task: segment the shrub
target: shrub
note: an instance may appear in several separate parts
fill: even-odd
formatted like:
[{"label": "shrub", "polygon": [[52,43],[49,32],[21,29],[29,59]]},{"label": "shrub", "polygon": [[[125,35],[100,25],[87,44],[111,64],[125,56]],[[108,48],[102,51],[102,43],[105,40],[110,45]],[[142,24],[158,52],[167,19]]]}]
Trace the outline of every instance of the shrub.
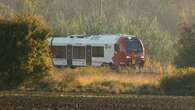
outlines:
[{"label": "shrub", "polygon": [[137,94],[146,95],[157,95],[162,94],[160,88],[156,87],[157,86],[146,84],[148,85],[143,85],[137,88],[136,92]]},{"label": "shrub", "polygon": [[0,87],[2,89],[10,89],[18,86],[23,83],[24,80],[30,81],[39,82],[41,78],[49,73],[51,69],[51,61],[49,57],[48,48],[48,43],[47,39],[51,34],[51,30],[46,26],[44,22],[39,20],[35,17],[28,15],[20,15],[8,20],[3,19],[0,23],[0,47],[1,45],[0,54]]},{"label": "shrub", "polygon": [[180,18],[180,22],[179,26],[180,28],[179,33],[180,31],[178,39],[179,37],[179,39],[176,45],[177,45],[177,50],[178,54],[175,59],[175,62],[178,67],[195,67],[195,50],[194,52],[195,46],[195,22],[193,23],[189,23],[185,20],[187,19],[185,14],[184,12]]},{"label": "shrub", "polygon": [[103,94],[110,93],[117,94],[121,94],[125,93],[126,94],[130,94],[135,93],[135,88],[133,84],[129,83],[124,83],[116,81],[104,81],[100,82],[95,82],[85,86],[84,86],[79,89],[83,92],[96,93]]},{"label": "shrub", "polygon": [[166,77],[161,80],[161,82],[160,86],[166,95],[193,95],[194,97],[195,93],[195,73],[190,73],[186,74],[182,74],[180,75],[178,74],[174,76]]}]

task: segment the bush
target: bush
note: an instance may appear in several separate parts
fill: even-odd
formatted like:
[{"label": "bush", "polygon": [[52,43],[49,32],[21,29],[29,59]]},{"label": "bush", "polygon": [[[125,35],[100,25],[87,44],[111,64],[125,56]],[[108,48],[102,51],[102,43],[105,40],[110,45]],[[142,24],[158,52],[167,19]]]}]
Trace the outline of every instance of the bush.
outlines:
[{"label": "bush", "polygon": [[[195,67],[195,50],[194,52],[195,46],[195,22],[193,23],[189,23],[185,20],[187,19],[185,13],[183,13],[183,14],[180,18],[180,23],[179,27],[180,27],[179,33],[179,37],[178,37],[179,39],[176,45],[177,45],[177,50],[178,54],[175,59],[175,62],[178,67]],[[195,21],[195,18],[194,19]]]},{"label": "bush", "polygon": [[124,83],[116,81],[103,81],[101,82],[95,82],[85,86],[80,86],[82,87],[77,88],[77,93],[78,91],[81,92],[89,93],[104,94],[111,94],[109,93],[116,94],[130,94],[135,93],[135,86],[133,84],[129,83]]},{"label": "bush", "polygon": [[161,80],[161,84],[160,86],[166,95],[193,95],[194,97],[195,93],[195,73],[187,73],[189,74],[185,74],[179,75],[179,74],[174,76],[166,77]]},{"label": "bush", "polygon": [[45,23],[39,20],[35,17],[28,15],[19,15],[21,16],[16,16],[13,18],[9,20],[2,19],[0,23],[0,47],[1,45],[0,54],[0,87],[2,89],[11,89],[16,87],[23,83],[24,80],[38,82],[41,78],[49,73],[51,69],[51,61],[49,57],[48,48],[48,43],[47,38],[51,35],[51,31],[45,24]]},{"label": "bush", "polygon": [[157,95],[162,94],[160,88],[156,87],[157,86],[146,84],[148,85],[143,85],[139,87],[138,87],[136,92],[137,94],[146,95]]}]

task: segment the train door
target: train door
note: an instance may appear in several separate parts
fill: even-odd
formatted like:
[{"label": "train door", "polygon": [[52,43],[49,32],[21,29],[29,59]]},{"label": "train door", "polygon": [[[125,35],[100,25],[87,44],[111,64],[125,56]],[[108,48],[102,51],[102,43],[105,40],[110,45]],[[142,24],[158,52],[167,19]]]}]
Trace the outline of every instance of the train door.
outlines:
[{"label": "train door", "polygon": [[86,64],[86,46],[73,46],[73,55],[72,64],[75,66],[85,66]]},{"label": "train door", "polygon": [[68,45],[67,48],[67,64],[68,66],[72,66],[72,45]]},{"label": "train door", "polygon": [[91,65],[92,63],[92,49],[90,45],[87,45],[86,48],[86,65]]}]

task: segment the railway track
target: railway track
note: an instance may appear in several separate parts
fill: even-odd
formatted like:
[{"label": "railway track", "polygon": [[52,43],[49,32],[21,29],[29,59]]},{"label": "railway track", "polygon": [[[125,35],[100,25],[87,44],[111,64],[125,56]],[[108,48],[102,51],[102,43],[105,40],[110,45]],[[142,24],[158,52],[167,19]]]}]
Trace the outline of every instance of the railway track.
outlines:
[{"label": "railway track", "polygon": [[102,96],[72,95],[48,95],[45,94],[44,96],[39,95],[41,96],[36,95],[32,96],[25,95],[15,96],[14,95],[10,96],[2,96],[1,94],[0,101],[0,110],[195,110],[195,97],[180,97],[158,96],[131,96],[127,95],[115,96]]}]

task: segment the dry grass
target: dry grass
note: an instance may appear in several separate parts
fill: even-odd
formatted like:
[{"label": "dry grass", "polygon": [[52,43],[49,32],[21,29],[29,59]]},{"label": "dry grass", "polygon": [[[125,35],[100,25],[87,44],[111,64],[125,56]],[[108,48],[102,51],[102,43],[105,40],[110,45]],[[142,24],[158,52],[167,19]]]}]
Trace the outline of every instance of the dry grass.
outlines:
[{"label": "dry grass", "polygon": [[76,82],[80,84],[78,85],[84,86],[97,82],[111,81],[115,81],[123,83],[130,83],[134,85],[135,86],[149,85],[153,85],[158,86],[161,79],[161,75],[160,74],[146,73],[134,73],[136,72],[132,70],[132,71],[123,70],[119,73],[113,71],[108,68],[92,67],[80,67],[82,68],[70,69],[71,68],[58,69],[54,70],[56,71],[55,79],[56,79],[60,82],[61,82],[67,79],[67,77],[74,76],[74,82]]},{"label": "dry grass", "polygon": [[159,85],[160,76],[158,75],[141,74],[125,74],[121,73],[123,74],[119,74],[107,73],[109,74],[92,75],[78,76],[76,80],[83,86],[88,85],[95,82],[111,81],[115,81],[123,83],[130,83],[136,86],[140,86],[148,84],[157,85]]},{"label": "dry grass", "polygon": [[195,68],[191,68],[177,69],[173,66],[171,64],[167,65],[163,65],[159,63],[152,62],[146,62],[146,66],[141,72],[137,72],[137,71],[132,69],[122,68],[120,72],[118,72],[114,71],[107,67],[91,67],[93,66],[85,67],[77,67],[76,69],[66,68],[55,68],[53,74],[45,81],[48,82],[48,86],[43,86],[47,88],[45,89],[52,90],[56,91],[55,90],[63,92],[82,92],[87,93],[85,92],[100,93],[109,93],[124,94],[122,93],[129,94],[163,94],[162,88],[161,87],[162,81],[166,81],[167,78],[190,73],[195,73]]}]

